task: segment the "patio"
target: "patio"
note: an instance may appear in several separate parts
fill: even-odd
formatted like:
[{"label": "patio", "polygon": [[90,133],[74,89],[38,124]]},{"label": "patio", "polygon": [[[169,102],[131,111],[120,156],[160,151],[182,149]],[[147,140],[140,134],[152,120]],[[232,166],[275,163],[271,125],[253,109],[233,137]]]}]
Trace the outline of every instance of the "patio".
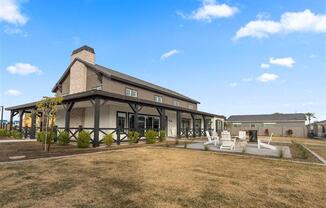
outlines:
[{"label": "patio", "polygon": [[[211,144],[207,146],[209,151],[225,152],[234,153],[241,153],[255,155],[271,157],[278,157],[282,156],[284,158],[288,158],[288,159],[292,158],[291,152],[289,147],[287,146],[276,146],[277,150],[266,149],[264,148],[258,149],[258,148],[257,144],[253,143],[243,144],[245,143],[236,143],[235,149],[231,150],[226,150],[224,149],[222,150],[218,147]],[[205,150],[205,146],[203,142],[197,142],[193,143],[188,143],[186,148],[190,149]],[[184,148],[184,145],[179,145],[176,147],[183,148]]]}]

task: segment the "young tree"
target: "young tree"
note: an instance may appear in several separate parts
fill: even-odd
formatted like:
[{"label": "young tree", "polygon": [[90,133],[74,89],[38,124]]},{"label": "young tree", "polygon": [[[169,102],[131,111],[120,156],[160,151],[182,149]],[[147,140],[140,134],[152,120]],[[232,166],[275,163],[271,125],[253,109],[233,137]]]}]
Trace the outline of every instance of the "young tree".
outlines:
[{"label": "young tree", "polygon": [[309,133],[311,130],[311,120],[312,118],[316,118],[314,113],[308,112],[306,113],[305,114],[307,121],[308,119],[309,127]]},{"label": "young tree", "polygon": [[[43,129],[40,131],[44,131],[45,128],[45,134],[44,143],[45,151],[50,151],[51,139],[50,140],[50,142],[47,142],[48,138],[49,121],[51,120],[51,129],[53,129],[54,121],[56,114],[57,110],[57,106],[62,103],[63,98],[61,97],[43,97],[43,99],[36,104],[37,110],[42,112],[42,122],[44,122]],[[51,138],[52,134],[50,137]]]}]

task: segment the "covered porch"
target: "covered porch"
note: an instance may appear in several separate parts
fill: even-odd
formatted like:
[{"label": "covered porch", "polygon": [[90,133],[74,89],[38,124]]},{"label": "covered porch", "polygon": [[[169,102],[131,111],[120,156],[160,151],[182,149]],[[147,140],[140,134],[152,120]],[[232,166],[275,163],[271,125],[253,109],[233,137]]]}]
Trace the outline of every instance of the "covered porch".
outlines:
[{"label": "covered porch", "polygon": [[[148,129],[153,129],[157,131],[165,131],[167,136],[179,138],[184,137],[196,137],[204,136],[206,130],[213,131],[218,131],[223,129],[223,124],[224,116],[217,115],[166,104],[150,101],[107,92],[100,90],[91,90],[84,92],[78,93],[65,96],[61,105],[59,106],[53,131],[57,132],[66,131],[70,133],[70,138],[72,141],[76,139],[79,131],[86,130],[90,132],[92,136],[92,142],[94,147],[99,146],[104,135],[112,133],[117,144],[128,141],[127,134],[130,130],[139,132],[142,136]],[[24,137],[28,137],[32,139],[36,138],[36,132],[42,129],[42,122],[37,122],[37,117],[43,116],[36,108],[36,102],[17,106],[11,107],[5,109],[10,111],[10,130],[13,128],[12,123],[14,117],[19,115],[19,124],[17,130],[23,133]],[[26,113],[31,113],[31,127],[23,127],[23,118]]]}]

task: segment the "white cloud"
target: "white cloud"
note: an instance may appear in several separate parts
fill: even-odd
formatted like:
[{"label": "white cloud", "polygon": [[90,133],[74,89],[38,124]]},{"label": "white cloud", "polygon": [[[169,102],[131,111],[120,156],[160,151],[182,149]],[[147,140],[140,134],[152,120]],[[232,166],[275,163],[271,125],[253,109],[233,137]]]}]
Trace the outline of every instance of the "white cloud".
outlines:
[{"label": "white cloud", "polygon": [[172,49],[174,50],[171,50],[163,54],[160,59],[163,60],[164,60],[181,52],[176,49]]},{"label": "white cloud", "polygon": [[177,14],[184,18],[194,19],[197,20],[211,22],[215,19],[218,18],[225,18],[233,16],[233,15],[239,11],[239,9],[235,7],[230,6],[226,4],[219,4],[214,0],[203,0],[202,6],[196,10],[192,12],[193,13],[189,16],[188,16],[179,11],[178,10]]},{"label": "white cloud", "polygon": [[259,66],[264,69],[269,68],[270,68],[270,65],[268,64],[263,63]]},{"label": "white cloud", "polygon": [[12,74],[25,75],[34,73],[38,73],[39,74],[43,72],[38,68],[37,67],[27,63],[17,63],[14,65],[9,66],[5,69]]},{"label": "white cloud", "polygon": [[263,82],[267,82],[275,80],[278,78],[278,75],[275,74],[265,73],[261,75],[256,78],[258,81]]},{"label": "white cloud", "polygon": [[0,0],[0,21],[3,21],[12,24],[18,25],[22,25],[26,24],[28,20],[26,16],[25,16],[20,12],[19,5],[18,5],[16,0]]},{"label": "white cloud", "polygon": [[272,58],[274,57],[270,58],[269,62],[270,64],[282,66],[292,68],[295,63],[296,63],[294,59],[292,57],[278,58]]},{"label": "white cloud", "polygon": [[19,91],[14,89],[10,89],[6,91],[5,94],[11,96],[20,96],[22,93]]},{"label": "white cloud", "polygon": [[280,33],[301,32],[307,32],[326,33],[326,15],[313,14],[310,10],[307,9],[301,12],[287,12],[282,15],[280,21],[266,20],[262,20],[258,19],[258,20],[251,21],[244,26],[239,29],[236,34],[234,38],[236,40],[245,37],[252,36],[250,37],[265,38],[271,35]]},{"label": "white cloud", "polygon": [[237,82],[233,82],[228,84],[230,85],[228,86],[233,87],[235,87],[239,84]]}]

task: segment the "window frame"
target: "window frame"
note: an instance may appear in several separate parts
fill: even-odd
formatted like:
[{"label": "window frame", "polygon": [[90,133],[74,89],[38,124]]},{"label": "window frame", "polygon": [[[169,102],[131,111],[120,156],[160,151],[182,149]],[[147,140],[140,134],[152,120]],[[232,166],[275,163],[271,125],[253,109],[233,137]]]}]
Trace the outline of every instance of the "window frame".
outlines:
[{"label": "window frame", "polygon": [[172,102],[173,106],[180,107],[180,101],[176,100],[173,100]]},{"label": "window frame", "polygon": [[[134,98],[138,98],[138,90],[132,88],[126,87],[125,90],[125,96],[134,97]],[[128,95],[127,91],[129,90],[130,91],[130,95]],[[133,96],[133,92],[135,92],[135,96]]]},{"label": "window frame", "polygon": [[[163,97],[159,95],[154,95],[154,101],[158,103],[163,103]],[[155,98],[159,98],[162,100],[160,101]]]}]

